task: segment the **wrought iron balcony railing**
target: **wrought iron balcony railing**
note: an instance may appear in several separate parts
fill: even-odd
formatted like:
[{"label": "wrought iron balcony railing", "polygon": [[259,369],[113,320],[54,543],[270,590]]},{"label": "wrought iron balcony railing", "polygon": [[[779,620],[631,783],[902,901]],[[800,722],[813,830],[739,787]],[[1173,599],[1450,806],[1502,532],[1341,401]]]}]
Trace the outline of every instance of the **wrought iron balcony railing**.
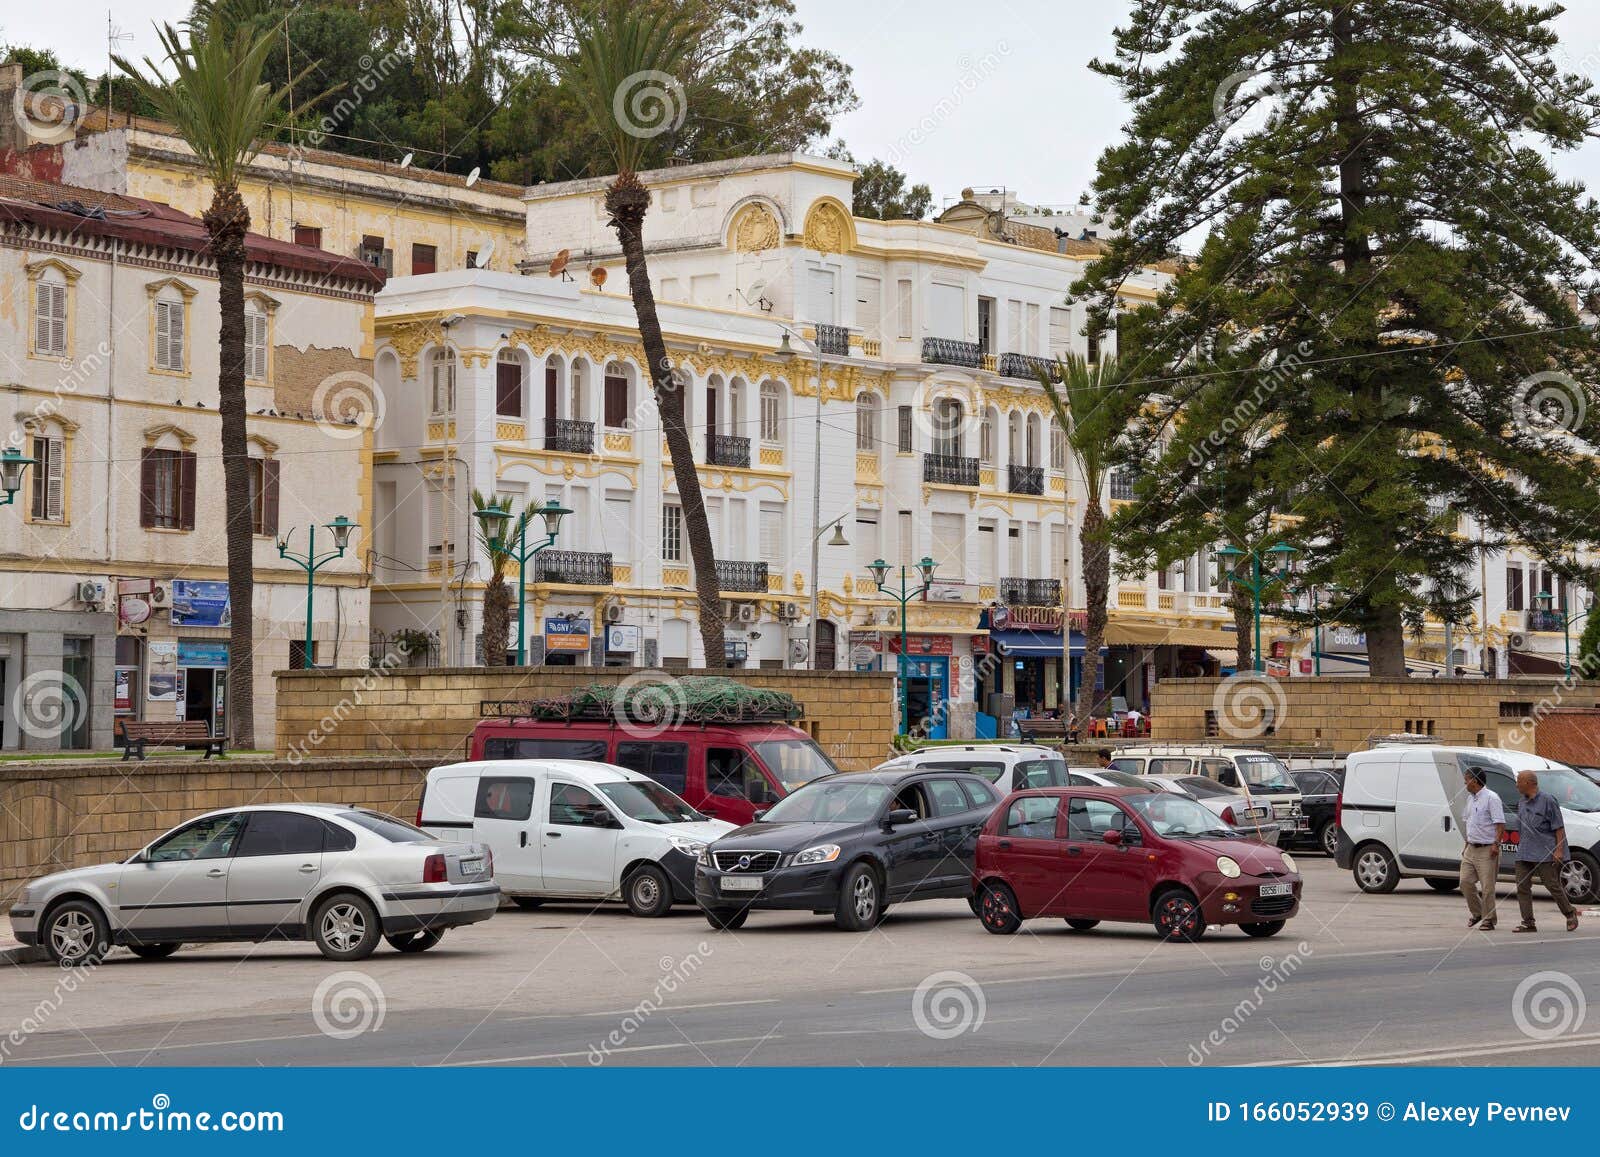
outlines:
[{"label": "wrought iron balcony railing", "polygon": [[719,466],[748,468],[751,464],[750,440],[748,437],[719,434],[710,434],[707,441],[707,459],[709,464]]},{"label": "wrought iron balcony railing", "polygon": [[849,328],[837,325],[819,324],[816,327],[816,345],[819,352],[824,355],[845,357],[849,355],[850,333]]},{"label": "wrought iron balcony railing", "polygon": [[1061,585],[1058,579],[1001,578],[998,585],[999,601],[1008,606],[1031,606],[1052,607],[1059,606],[1061,601]]},{"label": "wrought iron balcony railing", "polygon": [[979,483],[979,462],[978,458],[944,454],[928,453],[923,456],[923,482],[976,487]]},{"label": "wrought iron balcony railing", "polygon": [[1563,630],[1565,618],[1564,613],[1558,610],[1531,609],[1526,612],[1526,629],[1530,631],[1559,632]]},{"label": "wrought iron balcony railing", "polygon": [[1009,493],[1038,496],[1044,494],[1044,473],[1042,467],[1013,464],[1009,465]]},{"label": "wrought iron balcony railing", "polygon": [[1037,381],[1042,373],[1052,381],[1060,381],[1061,372],[1059,364],[1051,359],[1038,356],[1013,353],[1006,353],[999,356],[998,363],[998,373],[1002,376]]},{"label": "wrought iron balcony railing", "polygon": [[592,422],[567,419],[547,418],[545,422],[545,449],[567,453],[588,454],[593,452],[594,426]]},{"label": "wrought iron balcony railing", "polygon": [[534,556],[535,567],[534,582],[555,583],[586,586],[610,586],[613,582],[612,554],[608,552],[592,552],[553,550],[544,550]]},{"label": "wrought iron balcony railing", "polygon": [[715,563],[719,590],[726,592],[753,593],[768,591],[768,563],[762,562],[717,559]]},{"label": "wrought iron balcony railing", "polygon": [[1125,470],[1116,470],[1111,473],[1109,487],[1111,500],[1132,500],[1135,496],[1135,487],[1138,476],[1136,472]]},{"label": "wrought iron balcony railing", "polygon": [[983,351],[978,343],[934,337],[924,337],[922,343],[922,362],[927,363],[949,365],[974,369],[979,368],[983,357]]}]

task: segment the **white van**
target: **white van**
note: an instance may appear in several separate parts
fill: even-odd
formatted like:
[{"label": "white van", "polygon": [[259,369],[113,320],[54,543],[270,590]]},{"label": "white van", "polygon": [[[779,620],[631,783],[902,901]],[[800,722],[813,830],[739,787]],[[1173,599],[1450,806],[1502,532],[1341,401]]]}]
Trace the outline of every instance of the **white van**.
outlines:
[{"label": "white van", "polygon": [[1137,775],[1154,775],[1172,778],[1201,776],[1238,791],[1255,802],[1269,802],[1284,843],[1309,834],[1308,821],[1304,813],[1302,793],[1282,761],[1268,751],[1199,743],[1195,744],[1145,744],[1116,747],[1110,767]]},{"label": "white van", "polygon": [[1563,764],[1516,750],[1412,744],[1383,744],[1348,756],[1339,816],[1340,831],[1334,857],[1340,867],[1351,869],[1358,886],[1365,892],[1388,893],[1404,878],[1421,878],[1440,892],[1458,887],[1466,793],[1463,772],[1470,767],[1483,771],[1486,787],[1501,797],[1507,821],[1507,839],[1501,850],[1500,878],[1514,878],[1518,800],[1514,777],[1523,770],[1536,772],[1541,787],[1561,803],[1570,855],[1562,870],[1563,884],[1574,903],[1592,903],[1600,873],[1600,786]]},{"label": "white van", "polygon": [[565,760],[488,760],[444,765],[428,771],[416,825],[442,839],[471,839],[492,848],[497,883],[520,907],[535,908],[547,900],[609,900],[620,895],[635,916],[664,916],[675,903],[694,904],[694,865],[702,849],[735,826],[708,818],[647,776],[605,763]]},{"label": "white van", "polygon": [[1040,787],[1064,787],[1069,785],[1068,766],[1059,751],[1042,745],[1020,744],[950,744],[925,747],[894,758],[874,768],[874,772],[910,769],[931,769],[969,772],[982,776],[994,784],[1003,796],[1015,790]]}]

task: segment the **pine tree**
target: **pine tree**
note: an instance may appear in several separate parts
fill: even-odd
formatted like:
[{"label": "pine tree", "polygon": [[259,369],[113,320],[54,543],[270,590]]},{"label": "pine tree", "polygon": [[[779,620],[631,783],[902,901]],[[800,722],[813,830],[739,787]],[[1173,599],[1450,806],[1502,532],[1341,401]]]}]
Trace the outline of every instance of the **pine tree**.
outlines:
[{"label": "pine tree", "polygon": [[[1593,505],[1600,469],[1584,445],[1600,442],[1595,334],[1580,320],[1579,297],[1600,253],[1600,207],[1555,173],[1540,149],[1573,149],[1600,126],[1600,107],[1586,80],[1561,70],[1552,23],[1560,8],[1465,0],[1136,0],[1111,57],[1092,66],[1118,84],[1133,110],[1126,140],[1103,154],[1095,183],[1098,210],[1122,228],[1076,290],[1092,299],[1091,328],[1109,323],[1116,288],[1134,272],[1185,245],[1199,248],[1139,324],[1138,357],[1122,359],[1167,439],[1151,473],[1177,486],[1196,485],[1205,468],[1179,464],[1198,447],[1234,456],[1248,436],[1254,511],[1271,504],[1290,516],[1285,531],[1301,549],[1308,583],[1344,590],[1335,618],[1365,631],[1373,676],[1404,676],[1404,639],[1430,616],[1465,622],[1479,542],[1459,533],[1463,514],[1474,520],[1489,551],[1517,541],[1559,570],[1593,577],[1574,555],[1596,539]],[[1208,517],[1224,538],[1225,507],[1177,520],[1190,533]],[[1230,364],[1202,379],[1216,344],[1231,343]],[[1231,422],[1227,398],[1252,399],[1249,423]],[[1157,515],[1145,533],[1169,529]]]}]

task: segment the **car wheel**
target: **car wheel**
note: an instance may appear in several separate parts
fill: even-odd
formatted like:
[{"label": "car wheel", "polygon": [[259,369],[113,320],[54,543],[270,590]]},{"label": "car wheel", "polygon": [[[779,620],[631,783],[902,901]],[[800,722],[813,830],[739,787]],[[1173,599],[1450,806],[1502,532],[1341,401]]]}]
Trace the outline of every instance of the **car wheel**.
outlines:
[{"label": "car wheel", "polygon": [[1332,819],[1322,825],[1318,832],[1318,840],[1323,851],[1330,857],[1335,856],[1337,847],[1339,831],[1338,826]]},{"label": "car wheel", "polygon": [[1206,929],[1204,914],[1195,896],[1186,889],[1174,888],[1164,892],[1157,897],[1152,910],[1153,921],[1158,934],[1165,940],[1194,942],[1200,940]]},{"label": "car wheel", "polygon": [[426,951],[440,943],[444,934],[444,930],[426,930],[393,935],[385,938],[391,947],[400,953],[414,954]]},{"label": "car wheel", "polygon": [[1378,844],[1370,844],[1358,849],[1355,855],[1352,870],[1355,881],[1362,891],[1373,894],[1384,894],[1392,892],[1397,887],[1400,877],[1397,863],[1387,849]]},{"label": "car wheel", "polygon": [[1067,918],[1065,922],[1074,930],[1079,931],[1088,931],[1098,926],[1101,921],[1097,919],[1073,918]]},{"label": "car wheel", "polygon": [[979,918],[984,928],[991,933],[999,935],[1013,934],[1021,927],[1022,919],[1014,892],[1006,884],[995,882],[982,884],[979,894]]},{"label": "car wheel", "polygon": [[1448,893],[1456,891],[1459,886],[1459,879],[1428,877],[1426,881],[1427,885],[1434,890],[1441,893]]},{"label": "car wheel", "polygon": [[319,904],[312,921],[312,938],[325,958],[342,961],[364,959],[373,952],[383,935],[377,914],[371,903],[361,896],[349,893],[340,893]]},{"label": "car wheel", "polygon": [[514,903],[519,909],[526,910],[535,910],[540,908],[544,904],[544,899],[539,897],[523,896],[511,897]]},{"label": "car wheel", "polygon": [[665,871],[657,865],[649,864],[636,869],[624,883],[624,898],[631,914],[642,917],[656,917],[666,915],[672,907],[673,899],[671,882]]},{"label": "car wheel", "polygon": [[168,958],[177,952],[181,945],[177,943],[158,943],[154,944],[134,944],[128,946],[135,955],[146,960],[158,960]]},{"label": "car wheel", "polygon": [[1563,864],[1560,871],[1561,880],[1569,899],[1575,903],[1586,904],[1593,902],[1597,897],[1596,887],[1600,880],[1600,870],[1592,857],[1582,852],[1573,852]]},{"label": "car wheel", "polygon": [[712,928],[719,930],[736,930],[742,927],[748,918],[749,910],[745,908],[735,909],[718,909],[708,908],[704,910],[708,922]]},{"label": "car wheel", "polygon": [[40,940],[55,963],[68,967],[86,964],[97,964],[110,949],[110,932],[105,916],[95,904],[81,900],[69,900],[51,910],[40,930]]},{"label": "car wheel", "polygon": [[1286,925],[1286,921],[1281,920],[1262,922],[1244,923],[1239,926],[1249,936],[1261,938],[1271,937],[1281,932]]},{"label": "car wheel", "polygon": [[845,872],[834,917],[836,926],[843,930],[857,932],[870,930],[881,920],[883,912],[880,883],[876,871],[868,863],[856,863]]}]

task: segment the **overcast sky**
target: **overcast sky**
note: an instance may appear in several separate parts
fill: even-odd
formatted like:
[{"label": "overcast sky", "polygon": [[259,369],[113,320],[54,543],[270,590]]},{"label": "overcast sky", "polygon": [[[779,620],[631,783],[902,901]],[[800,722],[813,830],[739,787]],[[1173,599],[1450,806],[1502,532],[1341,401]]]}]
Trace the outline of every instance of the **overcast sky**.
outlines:
[{"label": "overcast sky", "polygon": [[[1097,155],[1117,137],[1126,113],[1109,85],[1085,67],[1092,56],[1110,54],[1110,31],[1128,6],[1115,0],[845,0],[796,0],[805,42],[834,51],[852,66],[862,106],[835,126],[859,161],[882,156],[933,188],[938,205],[954,198],[963,187],[1008,186],[1029,202],[1063,205],[1073,202],[1089,183]],[[9,4],[0,21],[0,40],[53,47],[70,63],[98,73],[104,68],[107,7],[78,0]],[[1600,84],[1600,4],[1576,0],[1558,23],[1569,67]],[[155,50],[152,20],[181,20],[189,0],[118,0],[115,21],[133,38],[118,45],[124,54],[140,56]],[[1600,190],[1600,141],[1556,161],[1562,172]]]}]

